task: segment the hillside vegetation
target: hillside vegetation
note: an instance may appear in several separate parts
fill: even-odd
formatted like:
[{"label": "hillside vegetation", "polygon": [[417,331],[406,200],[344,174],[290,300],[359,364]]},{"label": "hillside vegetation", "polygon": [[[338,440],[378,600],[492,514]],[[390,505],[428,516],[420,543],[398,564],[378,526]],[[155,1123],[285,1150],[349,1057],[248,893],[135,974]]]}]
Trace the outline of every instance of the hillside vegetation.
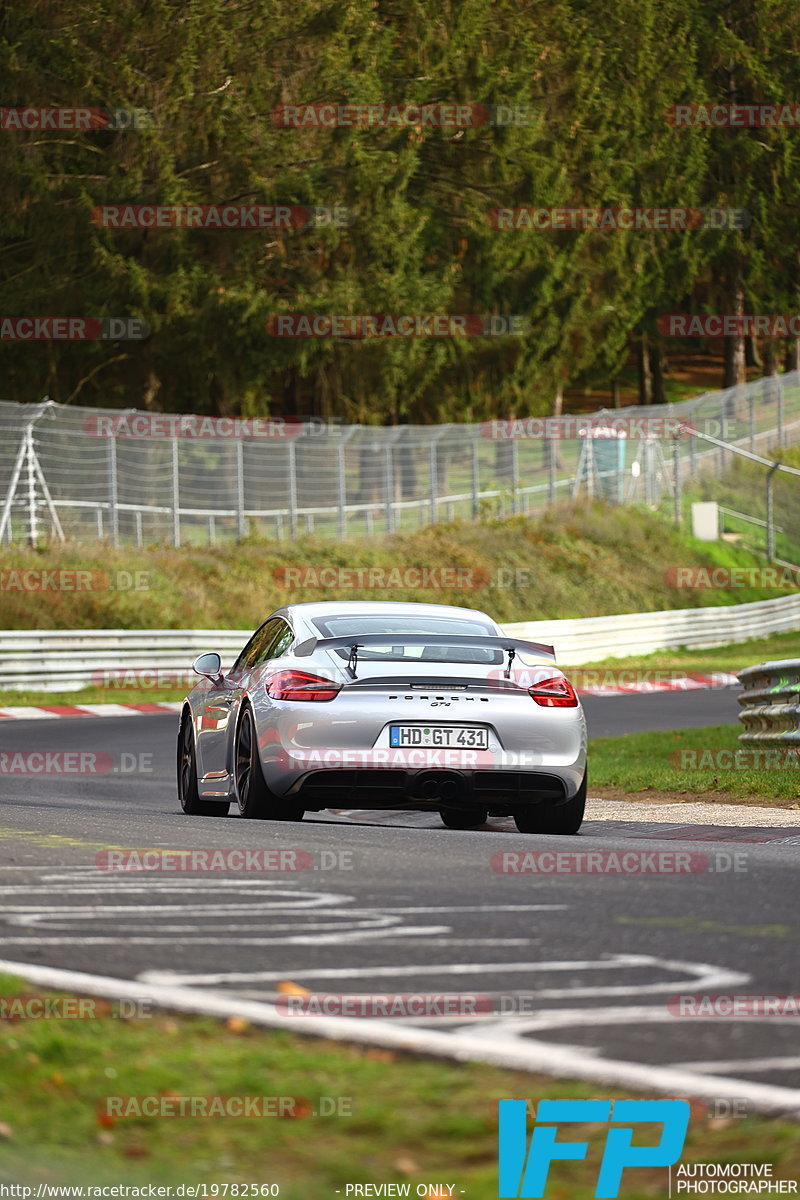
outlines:
[{"label": "hillside vegetation", "polygon": [[[736,603],[771,598],[786,592],[752,588],[675,588],[676,566],[762,566],[765,560],[739,545],[699,542],[679,532],[665,517],[641,508],[611,508],[597,501],[557,506],[538,516],[440,524],[415,532],[333,542],[308,536],[290,543],[255,539],[213,548],[153,546],[115,551],[101,543],[32,550],[13,547],[3,553],[0,574],[0,628],[253,628],[273,609],[285,603],[325,599],[377,599],[421,601],[481,607],[501,622],[572,617]],[[296,583],[316,579],[317,586],[297,587]]]}]

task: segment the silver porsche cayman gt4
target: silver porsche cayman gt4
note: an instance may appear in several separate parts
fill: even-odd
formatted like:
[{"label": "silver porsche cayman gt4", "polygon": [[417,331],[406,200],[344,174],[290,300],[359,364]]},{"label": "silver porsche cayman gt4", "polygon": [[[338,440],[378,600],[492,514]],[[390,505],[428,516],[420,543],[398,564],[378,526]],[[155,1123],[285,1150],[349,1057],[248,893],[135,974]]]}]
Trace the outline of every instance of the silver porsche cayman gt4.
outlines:
[{"label": "silver porsche cayman gt4", "polygon": [[192,665],[201,679],[183,702],[177,749],[178,788],[181,807],[187,814],[226,815],[232,802],[245,818],[294,820],[326,808],[435,810],[450,829],[481,826],[489,815],[512,815],[519,831],[572,834],[581,826],[586,798],[586,722],[575,690],[556,665],[552,647],[508,637],[487,614],[468,608],[412,603],[330,601],[285,606],[268,617],[224,674],[219,653],[202,653]]}]

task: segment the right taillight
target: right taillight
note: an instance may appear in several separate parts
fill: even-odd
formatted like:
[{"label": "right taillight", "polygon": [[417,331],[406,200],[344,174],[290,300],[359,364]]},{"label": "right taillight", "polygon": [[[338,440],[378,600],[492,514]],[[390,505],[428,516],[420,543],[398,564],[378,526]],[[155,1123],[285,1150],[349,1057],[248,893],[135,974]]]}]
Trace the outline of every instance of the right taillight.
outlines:
[{"label": "right taillight", "polygon": [[287,669],[278,672],[264,680],[267,693],[272,699],[300,701],[329,701],[335,698],[341,689],[341,684],[301,670]]},{"label": "right taillight", "polygon": [[545,707],[577,707],[578,699],[574,689],[567,679],[560,677],[552,677],[538,682],[532,685],[527,689],[529,694],[538,705]]}]

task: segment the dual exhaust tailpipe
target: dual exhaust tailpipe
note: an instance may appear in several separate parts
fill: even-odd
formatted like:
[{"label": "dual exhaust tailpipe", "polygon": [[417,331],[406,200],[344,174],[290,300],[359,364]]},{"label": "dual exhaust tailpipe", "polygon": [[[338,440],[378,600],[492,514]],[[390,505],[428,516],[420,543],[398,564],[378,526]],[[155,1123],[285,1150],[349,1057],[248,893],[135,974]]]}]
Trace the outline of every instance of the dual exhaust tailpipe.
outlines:
[{"label": "dual exhaust tailpipe", "polygon": [[466,782],[458,773],[443,771],[429,771],[421,774],[413,780],[410,788],[411,798],[428,801],[440,801],[445,804],[459,805],[465,803],[467,799],[467,791]]}]

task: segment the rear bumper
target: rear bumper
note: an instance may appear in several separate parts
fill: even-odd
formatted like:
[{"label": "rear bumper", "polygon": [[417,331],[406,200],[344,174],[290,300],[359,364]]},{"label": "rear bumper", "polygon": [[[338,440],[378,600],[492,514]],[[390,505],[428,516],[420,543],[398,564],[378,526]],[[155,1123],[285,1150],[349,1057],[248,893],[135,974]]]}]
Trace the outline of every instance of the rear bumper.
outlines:
[{"label": "rear bumper", "polygon": [[428,809],[480,807],[500,815],[519,808],[542,803],[557,806],[570,800],[580,788],[585,770],[585,765],[557,773],[543,771],[429,769],[425,770],[329,768],[304,772],[280,784],[268,778],[269,787],[281,795],[302,803],[308,809],[319,809],[340,804],[363,809],[395,809],[399,808]]}]

